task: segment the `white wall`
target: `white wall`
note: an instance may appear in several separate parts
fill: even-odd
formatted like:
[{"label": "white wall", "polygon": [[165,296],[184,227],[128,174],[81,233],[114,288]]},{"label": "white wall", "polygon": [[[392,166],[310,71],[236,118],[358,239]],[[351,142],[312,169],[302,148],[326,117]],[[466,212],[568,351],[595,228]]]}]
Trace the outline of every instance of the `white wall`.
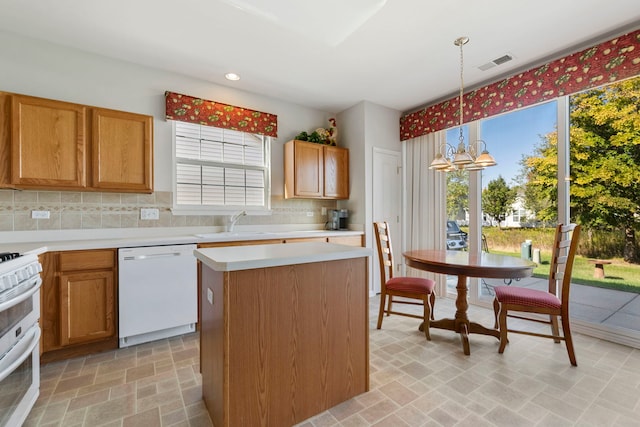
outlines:
[{"label": "white wall", "polygon": [[[340,131],[340,144],[350,149],[350,199],[339,203],[339,207],[349,209],[350,215],[351,228],[365,231],[366,247],[375,251],[372,231],[373,211],[372,198],[373,176],[372,166],[373,162],[373,147],[401,152],[401,146],[399,124],[401,112],[366,101],[364,101],[338,114],[337,118]],[[369,267],[370,289],[373,289],[371,281],[374,276],[373,269],[374,263],[370,262]]]},{"label": "white wall", "polygon": [[150,115],[154,115],[155,191],[171,191],[171,124],[165,120],[164,92],[167,90],[266,112],[278,115],[278,137],[272,145],[272,195],[283,195],[283,144],[303,130],[308,131],[321,127],[328,127],[327,119],[333,114],[192,78],[181,75],[141,66],[81,51],[0,32],[0,91],[10,92]]}]

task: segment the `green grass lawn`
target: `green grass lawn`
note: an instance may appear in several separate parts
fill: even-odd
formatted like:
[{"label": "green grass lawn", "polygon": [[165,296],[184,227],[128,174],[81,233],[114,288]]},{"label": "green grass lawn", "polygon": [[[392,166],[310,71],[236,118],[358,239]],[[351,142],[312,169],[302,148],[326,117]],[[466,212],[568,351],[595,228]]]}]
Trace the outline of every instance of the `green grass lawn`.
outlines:
[{"label": "green grass lawn", "polygon": [[[574,283],[598,287],[640,293],[640,265],[629,264],[619,259],[612,259],[612,264],[604,266],[605,274],[605,279],[597,279],[593,277],[594,271],[594,265],[589,263],[587,258],[580,256],[575,256],[571,282]],[[541,252],[541,264],[534,269],[534,277],[548,277],[551,253],[549,252]],[[505,252],[492,250],[491,253],[497,253],[517,257],[521,256],[519,252]]]}]

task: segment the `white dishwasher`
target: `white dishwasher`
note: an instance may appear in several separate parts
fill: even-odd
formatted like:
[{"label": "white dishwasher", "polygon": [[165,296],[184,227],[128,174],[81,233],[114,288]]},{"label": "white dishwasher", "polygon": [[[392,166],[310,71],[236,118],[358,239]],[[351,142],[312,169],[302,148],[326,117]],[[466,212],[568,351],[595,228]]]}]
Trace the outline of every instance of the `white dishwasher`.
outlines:
[{"label": "white dishwasher", "polygon": [[195,331],[195,324],[197,320],[197,262],[193,252],[198,246],[194,244],[122,248],[118,249],[119,293],[119,347],[126,347],[142,343]]}]

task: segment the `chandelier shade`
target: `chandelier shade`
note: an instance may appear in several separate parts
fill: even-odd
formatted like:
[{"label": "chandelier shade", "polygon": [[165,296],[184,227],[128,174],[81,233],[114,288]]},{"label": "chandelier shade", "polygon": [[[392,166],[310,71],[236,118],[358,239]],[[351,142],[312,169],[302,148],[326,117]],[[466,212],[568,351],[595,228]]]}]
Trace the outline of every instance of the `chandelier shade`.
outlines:
[{"label": "chandelier shade", "polygon": [[463,101],[464,85],[463,70],[464,66],[463,57],[463,46],[469,42],[469,37],[459,37],[453,43],[460,48],[460,80],[459,103],[459,141],[457,149],[447,143],[442,144],[436,156],[429,166],[430,169],[444,172],[448,172],[462,169],[471,171],[485,169],[483,168],[497,165],[495,159],[489,154],[484,141],[479,140],[474,144],[465,145],[462,128],[463,122]]}]

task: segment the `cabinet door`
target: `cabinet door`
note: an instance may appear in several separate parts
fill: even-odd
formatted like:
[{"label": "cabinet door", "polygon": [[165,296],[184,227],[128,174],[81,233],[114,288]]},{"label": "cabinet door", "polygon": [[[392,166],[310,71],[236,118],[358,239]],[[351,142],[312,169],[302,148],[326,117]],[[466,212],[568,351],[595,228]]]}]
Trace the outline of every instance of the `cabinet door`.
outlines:
[{"label": "cabinet door", "polygon": [[353,246],[357,246],[359,247],[363,246],[363,236],[332,236],[327,238],[329,243],[334,243]]},{"label": "cabinet door", "polygon": [[103,190],[115,190],[125,192],[152,192],[153,186],[153,117],[149,116],[112,110],[94,108],[92,112],[92,146],[93,150],[92,173],[92,187]]},{"label": "cabinet door", "polygon": [[[292,196],[288,191],[284,192],[286,197],[292,197],[323,198],[324,168],[324,157],[322,145],[295,140],[286,144],[293,144],[288,147],[291,150],[292,162],[287,161],[287,146],[285,149],[285,164],[290,170],[285,176],[291,178],[293,185],[293,189]],[[289,190],[291,189],[289,184]]]},{"label": "cabinet door", "polygon": [[296,238],[286,239],[285,238],[284,243],[293,243],[312,242],[327,242],[327,238],[325,237],[308,237],[306,238]]},{"label": "cabinet door", "polygon": [[0,92],[0,188],[12,188],[11,173],[11,96],[6,93]]},{"label": "cabinet door", "polygon": [[349,151],[343,148],[328,146],[324,146],[324,194],[325,198],[344,199],[349,199]]},{"label": "cabinet door", "polygon": [[60,336],[61,346],[89,342],[114,336],[115,332],[115,296],[114,275],[113,271],[97,271],[95,272],[83,272],[63,274],[60,277]]},{"label": "cabinet door", "polygon": [[12,124],[11,169],[12,183],[22,188],[45,187],[64,189],[69,188],[86,188],[86,158],[87,154],[86,127],[86,106],[20,95],[12,95]]}]

